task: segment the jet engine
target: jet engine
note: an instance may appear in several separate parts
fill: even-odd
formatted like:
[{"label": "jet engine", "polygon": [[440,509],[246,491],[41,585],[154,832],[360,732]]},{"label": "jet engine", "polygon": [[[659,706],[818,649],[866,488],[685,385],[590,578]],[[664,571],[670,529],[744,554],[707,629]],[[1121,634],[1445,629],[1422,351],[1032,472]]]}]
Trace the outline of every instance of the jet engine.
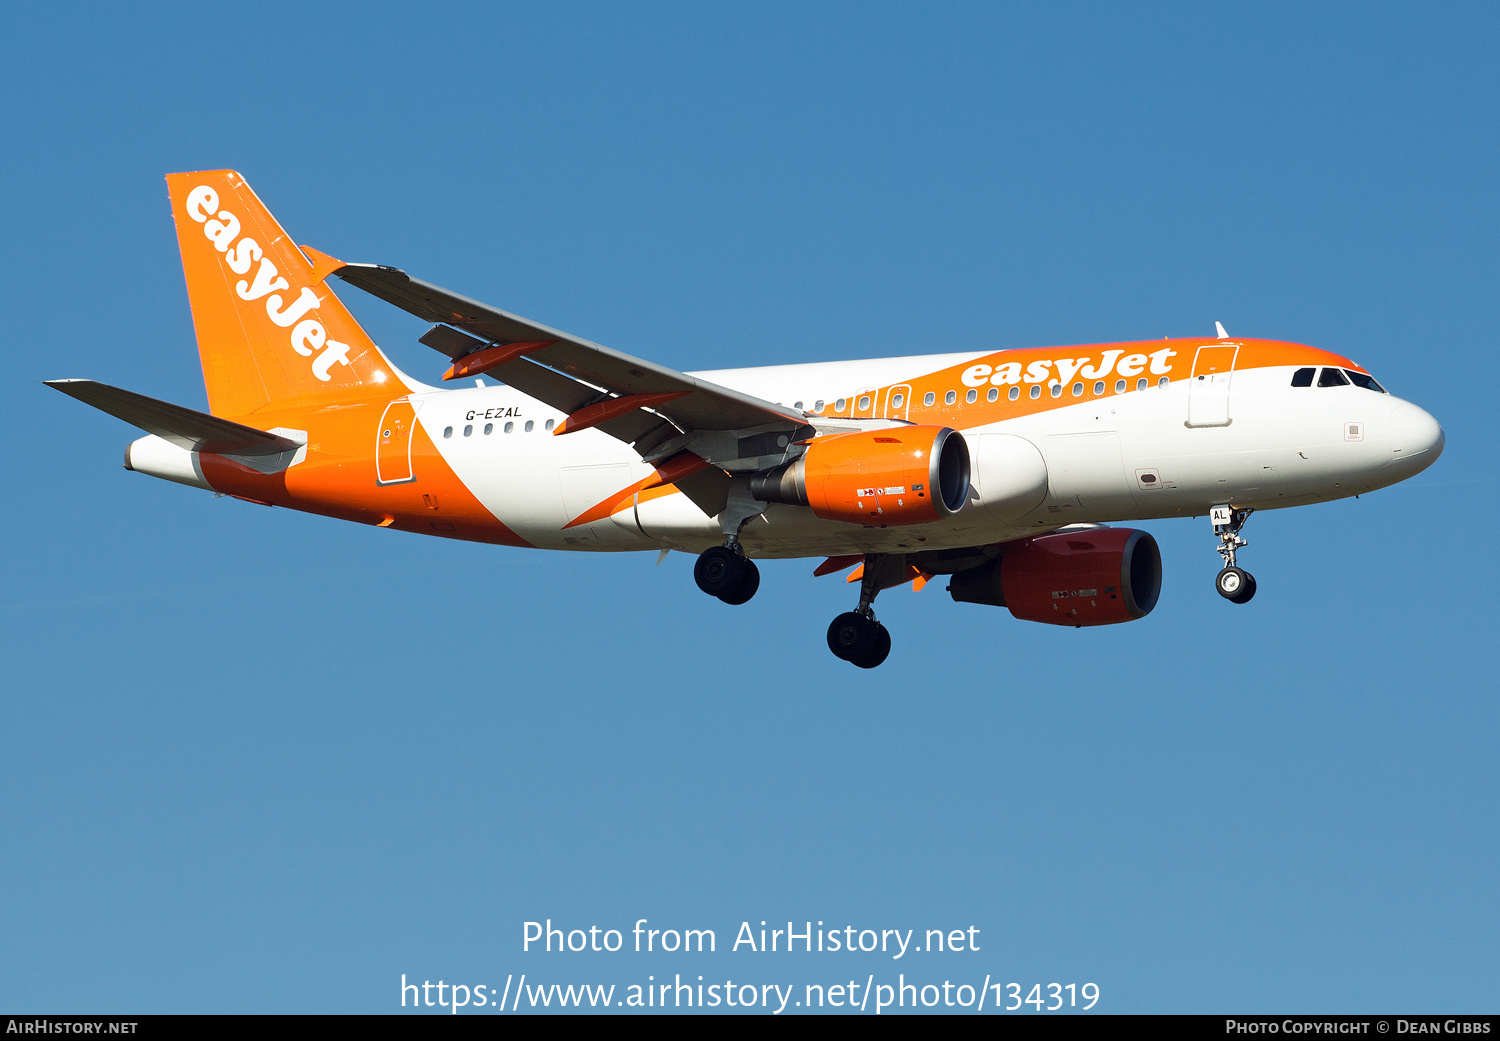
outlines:
[{"label": "jet engine", "polygon": [[898,526],[933,522],[958,513],[969,496],[970,456],[963,437],[952,428],[914,425],[821,437],[809,442],[802,457],[752,478],[750,492],[760,501],[809,506],[817,517],[872,526]]},{"label": "jet engine", "polygon": [[1025,620],[1077,627],[1118,623],[1145,617],[1156,605],[1162,582],[1161,556],[1154,538],[1146,532],[1125,528],[1096,527],[1061,531],[1008,544],[995,562],[955,575],[948,588],[953,600],[1007,607],[1015,617]]}]

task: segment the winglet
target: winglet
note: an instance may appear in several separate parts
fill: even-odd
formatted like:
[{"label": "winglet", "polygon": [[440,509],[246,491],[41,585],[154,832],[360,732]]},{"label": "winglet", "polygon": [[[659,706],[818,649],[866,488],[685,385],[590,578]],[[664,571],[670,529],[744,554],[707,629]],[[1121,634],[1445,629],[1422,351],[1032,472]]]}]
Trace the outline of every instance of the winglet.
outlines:
[{"label": "winglet", "polygon": [[1216,321],[1215,324],[1218,339],[1223,340],[1229,339],[1229,335],[1220,321]]}]

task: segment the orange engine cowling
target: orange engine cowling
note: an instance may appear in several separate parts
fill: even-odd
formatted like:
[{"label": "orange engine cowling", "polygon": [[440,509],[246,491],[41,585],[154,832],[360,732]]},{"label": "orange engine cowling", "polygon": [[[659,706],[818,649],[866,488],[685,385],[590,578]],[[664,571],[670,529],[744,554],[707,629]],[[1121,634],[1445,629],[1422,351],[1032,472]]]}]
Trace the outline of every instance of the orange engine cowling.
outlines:
[{"label": "orange engine cowling", "polygon": [[803,456],[752,478],[750,491],[758,500],[809,506],[818,517],[872,526],[921,524],[956,515],[968,498],[970,479],[970,455],[962,436],[952,428],[916,425],[821,437],[809,443]]},{"label": "orange engine cowling", "polygon": [[1005,606],[1019,619],[1069,626],[1104,625],[1142,618],[1154,608],[1160,593],[1162,576],[1160,551],[1152,535],[1135,529],[1101,527],[1052,533],[1007,545],[995,563],[955,575],[948,589],[954,600]]}]

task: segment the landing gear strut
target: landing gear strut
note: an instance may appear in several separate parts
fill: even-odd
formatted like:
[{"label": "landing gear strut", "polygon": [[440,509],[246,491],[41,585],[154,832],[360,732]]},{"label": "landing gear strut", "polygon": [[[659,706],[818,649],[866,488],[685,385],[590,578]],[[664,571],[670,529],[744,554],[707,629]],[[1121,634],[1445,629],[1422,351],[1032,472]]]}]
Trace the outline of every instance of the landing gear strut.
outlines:
[{"label": "landing gear strut", "polygon": [[748,482],[738,481],[732,482],[725,508],[719,517],[725,538],[725,545],[713,547],[701,553],[694,566],[694,578],[700,589],[730,605],[744,604],[754,596],[760,583],[759,571],[754,562],[746,556],[739,540],[739,532],[746,522],[764,511],[767,504],[754,499],[748,492]]},{"label": "landing gear strut", "polygon": [[868,554],[865,558],[859,603],[855,611],[843,613],[835,618],[829,627],[827,636],[828,644],[834,655],[859,667],[867,669],[875,668],[886,660],[891,650],[891,638],[887,629],[876,620],[871,604],[880,590],[879,579],[884,555]]},{"label": "landing gear strut", "polygon": [[1217,551],[1224,560],[1223,567],[1216,577],[1216,589],[1222,597],[1236,604],[1246,603],[1256,594],[1256,581],[1250,573],[1236,565],[1236,551],[1249,543],[1239,536],[1240,531],[1253,512],[1253,508],[1237,508],[1227,505],[1211,507],[1210,517],[1214,532],[1219,539]]}]

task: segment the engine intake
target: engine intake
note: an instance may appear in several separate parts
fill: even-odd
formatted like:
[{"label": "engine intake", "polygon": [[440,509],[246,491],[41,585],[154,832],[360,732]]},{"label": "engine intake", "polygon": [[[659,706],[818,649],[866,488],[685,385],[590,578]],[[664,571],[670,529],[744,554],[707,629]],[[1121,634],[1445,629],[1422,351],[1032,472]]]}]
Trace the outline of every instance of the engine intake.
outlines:
[{"label": "engine intake", "polygon": [[969,451],[962,436],[952,428],[915,425],[821,437],[809,443],[803,456],[752,478],[750,492],[761,501],[808,506],[820,518],[876,526],[921,524],[956,515],[968,498],[971,473]]},{"label": "engine intake", "polygon": [[1007,545],[996,562],[955,575],[948,589],[954,600],[1007,607],[1015,617],[1025,620],[1070,626],[1114,624],[1143,617],[1155,607],[1161,590],[1162,574],[1160,550],[1151,534],[1134,529],[1101,527],[1052,533]]}]

